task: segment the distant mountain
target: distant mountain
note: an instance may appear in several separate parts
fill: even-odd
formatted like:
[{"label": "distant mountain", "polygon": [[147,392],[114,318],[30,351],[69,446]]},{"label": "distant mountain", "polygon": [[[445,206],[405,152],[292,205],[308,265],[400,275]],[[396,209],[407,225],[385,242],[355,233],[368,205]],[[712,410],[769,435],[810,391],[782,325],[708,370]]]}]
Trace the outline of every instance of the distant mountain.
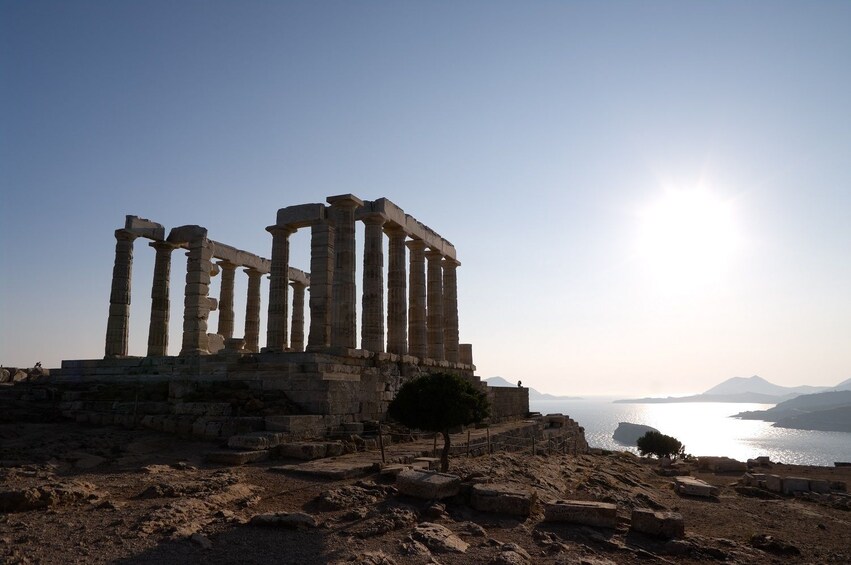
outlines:
[{"label": "distant mountain", "polygon": [[851,432],[851,390],[833,390],[826,392],[807,395],[802,395],[763,411],[748,411],[737,414],[733,417],[744,419],[770,421],[777,427],[812,430]]},{"label": "distant mountain", "polygon": [[709,389],[702,394],[680,397],[625,399],[614,401],[618,403],[668,403],[701,402],[750,403],[776,404],[790,400],[801,395],[813,394],[834,390],[851,390],[851,379],[844,381],[835,387],[811,386],[786,387],[774,384],[756,375],[748,378],[733,377]]},{"label": "distant mountain", "polygon": [[[566,396],[559,396],[540,392],[533,388],[529,387],[529,400],[575,400],[580,399],[580,397]],[[512,383],[499,376],[494,376],[483,380],[491,387],[517,387],[517,383]]]},{"label": "distant mountain", "polygon": [[727,380],[704,392],[703,394],[710,395],[718,394],[723,395],[729,394],[754,393],[780,397],[792,394],[811,394],[830,390],[831,387],[803,386],[793,387],[786,387],[774,384],[758,376],[755,375],[748,378],[738,377],[734,377]]}]

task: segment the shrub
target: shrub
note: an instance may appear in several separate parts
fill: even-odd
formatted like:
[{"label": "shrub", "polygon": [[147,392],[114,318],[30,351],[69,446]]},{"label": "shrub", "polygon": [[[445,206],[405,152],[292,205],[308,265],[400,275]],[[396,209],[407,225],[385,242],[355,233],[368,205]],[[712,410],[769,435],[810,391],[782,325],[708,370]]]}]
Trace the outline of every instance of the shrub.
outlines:
[{"label": "shrub", "polygon": [[659,458],[670,457],[675,459],[684,454],[684,448],[680,441],[673,437],[654,431],[649,431],[637,440],[637,444],[639,452],[642,456],[647,454],[654,455]]}]

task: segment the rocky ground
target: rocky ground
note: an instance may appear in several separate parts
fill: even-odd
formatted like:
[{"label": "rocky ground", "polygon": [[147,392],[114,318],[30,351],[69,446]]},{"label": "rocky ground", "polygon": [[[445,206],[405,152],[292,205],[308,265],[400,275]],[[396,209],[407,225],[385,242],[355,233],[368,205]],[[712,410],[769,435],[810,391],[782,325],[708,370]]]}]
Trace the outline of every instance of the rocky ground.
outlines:
[{"label": "rocky ground", "polygon": [[[617,502],[620,520],[615,531],[544,521],[540,501],[527,519],[474,511],[463,494],[438,503],[399,496],[392,479],[376,475],[335,481],[271,472],[280,461],[231,468],[204,464],[202,455],[216,446],[148,431],[86,427],[71,423],[31,424],[0,424],[0,562],[7,563],[356,563],[387,564],[395,563],[496,564],[549,563],[582,564],[667,562],[686,563],[851,563],[851,516],[846,499],[826,497],[785,497],[733,486],[742,474],[717,474],[693,469],[691,474],[721,488],[719,498],[680,497],[671,489],[671,478],[656,474],[657,465],[628,454],[535,456],[512,453],[452,460],[452,470],[468,483],[487,481],[532,486],[541,500],[575,499]],[[673,510],[684,515],[686,536],[683,540],[660,541],[628,531],[629,510],[636,507]],[[788,467],[775,464],[770,473],[851,482],[851,468]]]}]

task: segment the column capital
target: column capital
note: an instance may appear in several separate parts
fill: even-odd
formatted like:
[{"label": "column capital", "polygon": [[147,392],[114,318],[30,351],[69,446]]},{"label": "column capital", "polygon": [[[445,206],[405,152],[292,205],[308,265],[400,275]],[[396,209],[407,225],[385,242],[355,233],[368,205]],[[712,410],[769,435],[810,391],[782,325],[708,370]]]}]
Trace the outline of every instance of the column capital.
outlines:
[{"label": "column capital", "polygon": [[124,229],[117,229],[114,233],[117,240],[125,241],[129,241],[131,242],[140,236],[136,234]]},{"label": "column capital", "polygon": [[444,257],[442,262],[445,269],[446,268],[456,268],[462,264],[456,259],[449,257]]},{"label": "column capital", "polygon": [[374,225],[383,226],[387,221],[383,215],[375,213],[373,214],[367,215],[359,219],[365,224],[370,225]]},{"label": "column capital", "polygon": [[179,246],[173,244],[166,241],[152,241],[148,243],[148,245],[158,251],[166,251],[170,252],[179,247]]},{"label": "column capital", "polygon": [[290,280],[289,285],[295,289],[297,289],[301,288],[302,289],[307,288],[308,285],[301,281],[295,280]]},{"label": "column capital", "polygon": [[252,268],[246,268],[242,271],[251,278],[258,278],[262,277],[263,273],[260,271],[256,269]]},{"label": "column capital", "polygon": [[297,231],[296,229],[288,226],[271,225],[265,228],[268,232],[274,236],[287,236],[291,235]]},{"label": "column capital", "polygon": [[442,252],[436,249],[430,248],[425,253],[426,257],[430,260],[438,260],[444,257]]},{"label": "column capital", "polygon": [[423,251],[426,247],[426,242],[420,239],[413,239],[406,242],[406,246],[413,251]]},{"label": "column capital", "polygon": [[343,195],[330,196],[326,198],[326,202],[335,207],[354,208],[363,206],[364,201],[351,194],[341,194]]},{"label": "column capital", "polygon": [[387,236],[391,238],[396,237],[407,237],[407,233],[405,229],[401,226],[391,221],[385,221],[383,228],[384,232]]},{"label": "column capital", "polygon": [[237,265],[226,260],[218,260],[220,261],[216,261],[216,263],[222,270],[226,270],[235,271],[237,267]]}]

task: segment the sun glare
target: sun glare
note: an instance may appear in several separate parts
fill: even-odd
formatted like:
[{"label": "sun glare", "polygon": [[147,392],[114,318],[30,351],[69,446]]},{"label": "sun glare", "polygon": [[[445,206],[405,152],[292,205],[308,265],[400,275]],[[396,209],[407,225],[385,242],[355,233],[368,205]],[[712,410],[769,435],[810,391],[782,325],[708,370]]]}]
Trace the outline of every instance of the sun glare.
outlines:
[{"label": "sun glare", "polygon": [[733,203],[728,201],[705,189],[668,191],[658,200],[640,211],[638,236],[636,240],[637,253],[642,265],[654,281],[664,287],[687,291],[699,286],[717,283],[728,270],[740,246],[740,236],[735,220]]}]

